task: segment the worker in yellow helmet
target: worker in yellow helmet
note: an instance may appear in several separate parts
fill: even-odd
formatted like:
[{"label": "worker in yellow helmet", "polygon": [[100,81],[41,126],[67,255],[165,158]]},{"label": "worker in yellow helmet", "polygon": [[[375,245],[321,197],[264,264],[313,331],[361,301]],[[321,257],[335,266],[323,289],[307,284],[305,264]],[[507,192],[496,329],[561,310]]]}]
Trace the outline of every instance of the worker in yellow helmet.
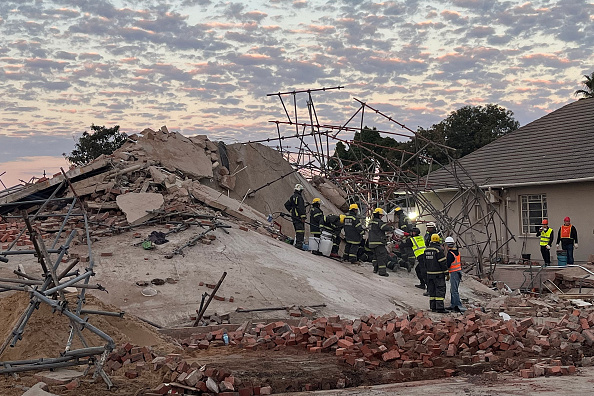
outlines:
[{"label": "worker in yellow helmet", "polygon": [[330,215],[325,215],[320,223],[320,229],[323,231],[327,231],[333,235],[333,244],[331,252],[330,257],[337,258],[341,257],[338,254],[340,243],[340,233],[342,229],[344,223],[345,215],[341,214],[342,215],[328,214]]},{"label": "worker in yellow helmet", "polygon": [[445,308],[444,304],[446,291],[446,275],[449,276],[447,261],[446,257],[440,243],[441,239],[438,234],[433,234],[429,245],[424,251],[427,274],[427,290],[429,294],[430,302],[430,308],[432,312],[445,313],[449,312]]},{"label": "worker in yellow helmet", "polygon": [[386,266],[388,259],[388,254],[386,248],[387,241],[386,232],[391,232],[395,229],[383,221],[382,218],[384,211],[380,208],[376,208],[373,212],[373,216],[370,222],[370,227],[368,241],[369,248],[373,250],[374,254],[373,264],[374,266],[374,273],[377,273],[381,276],[387,277],[389,275],[386,270]]},{"label": "worker in yellow helmet", "polygon": [[321,233],[320,226],[320,222],[323,221],[323,217],[324,217],[322,209],[320,208],[321,202],[321,198],[314,198],[312,201],[312,207],[310,211],[310,219],[309,223],[310,229],[310,235],[316,238],[319,238]]},{"label": "worker in yellow helmet", "polygon": [[343,259],[348,260],[353,264],[357,262],[358,258],[358,254],[364,233],[364,229],[358,216],[358,205],[354,203],[350,205],[349,210],[344,220],[344,228],[346,244]]}]

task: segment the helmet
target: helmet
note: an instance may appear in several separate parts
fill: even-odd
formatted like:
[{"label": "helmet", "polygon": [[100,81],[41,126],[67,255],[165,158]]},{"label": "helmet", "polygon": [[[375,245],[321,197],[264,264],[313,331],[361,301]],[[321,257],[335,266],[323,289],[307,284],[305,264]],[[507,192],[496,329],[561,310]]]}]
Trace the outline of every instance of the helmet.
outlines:
[{"label": "helmet", "polygon": [[394,210],[394,212],[401,212],[402,210],[402,208],[400,207],[396,207]]},{"label": "helmet", "polygon": [[451,243],[452,244],[456,243],[455,242],[454,238],[450,236],[449,236],[445,239],[445,243],[447,244]]},{"label": "helmet", "polygon": [[439,235],[437,234],[432,234],[431,237],[431,242],[440,242],[440,238],[441,239]]},{"label": "helmet", "polygon": [[436,224],[434,222],[431,222],[427,223],[427,228],[436,228]]},{"label": "helmet", "polygon": [[413,229],[412,227],[412,232],[417,234],[418,236],[420,233],[420,229],[416,227],[414,227]]},{"label": "helmet", "polygon": [[349,210],[358,210],[359,208],[357,204],[355,203],[354,203],[349,206]]},{"label": "helmet", "polygon": [[384,214],[384,210],[381,208],[377,208],[376,209],[375,208],[373,212],[374,214],[376,213],[380,213],[378,214],[382,215]]},{"label": "helmet", "polygon": [[340,223],[344,223],[346,216],[347,215],[342,214],[338,217],[340,218]]},{"label": "helmet", "polygon": [[564,220],[566,222],[570,222],[570,217],[565,217]]},{"label": "helmet", "polygon": [[542,224],[544,225],[548,225],[548,219],[543,219]]},{"label": "helmet", "polygon": [[298,184],[295,185],[294,190],[299,191],[303,191],[304,188],[303,185],[302,185],[298,183]]},{"label": "helmet", "polygon": [[321,199],[319,198],[315,198],[312,200],[312,204],[320,203],[321,201]]}]

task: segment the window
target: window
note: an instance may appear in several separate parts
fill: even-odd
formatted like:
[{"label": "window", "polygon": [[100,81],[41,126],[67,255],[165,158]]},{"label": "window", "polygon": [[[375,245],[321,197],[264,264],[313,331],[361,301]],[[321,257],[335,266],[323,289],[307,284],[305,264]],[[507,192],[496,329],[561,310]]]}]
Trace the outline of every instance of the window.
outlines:
[{"label": "window", "polygon": [[538,195],[525,195],[521,196],[521,215],[522,233],[536,233],[540,227],[543,219],[548,218],[547,209],[546,194],[540,194]]}]

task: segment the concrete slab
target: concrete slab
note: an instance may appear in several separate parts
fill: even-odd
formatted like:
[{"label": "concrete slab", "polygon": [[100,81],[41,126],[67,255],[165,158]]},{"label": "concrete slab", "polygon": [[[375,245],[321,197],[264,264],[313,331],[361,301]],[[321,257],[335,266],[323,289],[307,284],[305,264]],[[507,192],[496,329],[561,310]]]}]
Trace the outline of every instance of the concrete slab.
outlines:
[{"label": "concrete slab", "polygon": [[84,374],[79,371],[67,369],[59,369],[52,371],[43,371],[35,374],[34,377],[40,381],[45,383],[49,385],[64,385],[70,382],[74,379],[82,376]]},{"label": "concrete slab", "polygon": [[148,211],[160,209],[164,203],[164,199],[162,194],[154,193],[129,193],[117,196],[116,201],[118,206],[126,215],[127,220],[129,224],[134,225],[139,224],[150,219],[156,215],[154,215],[146,212]]},{"label": "concrete slab", "polygon": [[57,396],[56,394],[50,393],[45,390],[48,389],[47,384],[43,382],[39,382],[33,386],[26,391],[22,396]]}]

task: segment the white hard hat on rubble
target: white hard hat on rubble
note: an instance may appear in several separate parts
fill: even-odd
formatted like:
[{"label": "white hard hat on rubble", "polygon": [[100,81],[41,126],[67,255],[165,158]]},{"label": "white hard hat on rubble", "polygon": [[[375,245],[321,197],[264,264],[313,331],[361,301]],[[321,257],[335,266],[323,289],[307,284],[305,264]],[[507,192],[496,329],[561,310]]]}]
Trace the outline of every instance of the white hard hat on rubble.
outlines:
[{"label": "white hard hat on rubble", "polygon": [[299,191],[303,191],[304,189],[304,187],[300,184],[299,183],[295,185],[294,190]]}]

